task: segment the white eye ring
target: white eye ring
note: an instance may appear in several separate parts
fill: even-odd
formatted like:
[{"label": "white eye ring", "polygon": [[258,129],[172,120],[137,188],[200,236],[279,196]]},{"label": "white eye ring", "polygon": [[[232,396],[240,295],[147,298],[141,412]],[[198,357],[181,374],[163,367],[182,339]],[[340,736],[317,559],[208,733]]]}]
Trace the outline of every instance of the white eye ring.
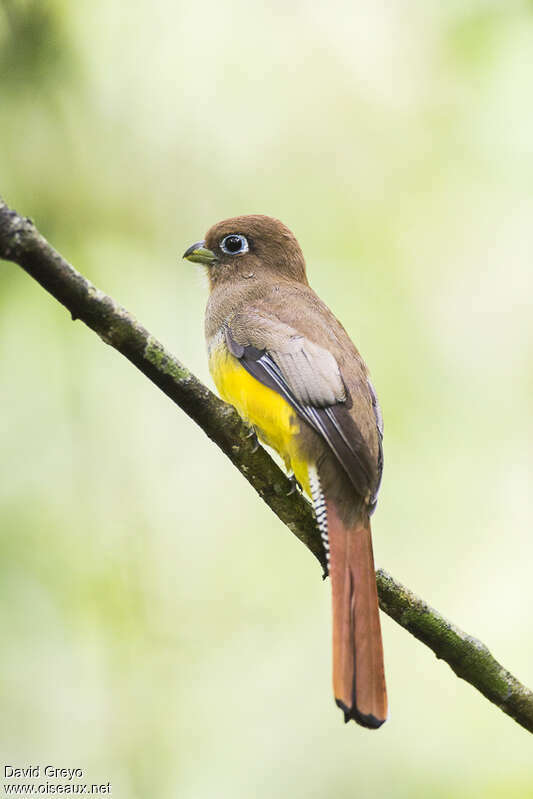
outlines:
[{"label": "white eye ring", "polygon": [[245,236],[241,234],[230,234],[225,236],[220,243],[220,247],[223,252],[229,255],[240,255],[249,251],[249,245]]}]

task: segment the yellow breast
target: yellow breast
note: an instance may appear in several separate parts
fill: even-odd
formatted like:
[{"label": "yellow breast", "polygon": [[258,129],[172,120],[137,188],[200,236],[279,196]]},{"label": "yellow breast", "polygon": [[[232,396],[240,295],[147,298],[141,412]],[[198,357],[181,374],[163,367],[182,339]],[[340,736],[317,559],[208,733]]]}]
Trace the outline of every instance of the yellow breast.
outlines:
[{"label": "yellow breast", "polygon": [[223,342],[211,350],[209,358],[209,367],[218,391],[223,399],[234,406],[245,421],[254,427],[260,439],[265,443],[275,449],[284,460],[288,470],[292,469],[299,483],[309,493],[308,465],[300,452],[299,440],[300,424],[297,414],[283,397],[272,389],[264,385],[251,375],[229,351]]}]

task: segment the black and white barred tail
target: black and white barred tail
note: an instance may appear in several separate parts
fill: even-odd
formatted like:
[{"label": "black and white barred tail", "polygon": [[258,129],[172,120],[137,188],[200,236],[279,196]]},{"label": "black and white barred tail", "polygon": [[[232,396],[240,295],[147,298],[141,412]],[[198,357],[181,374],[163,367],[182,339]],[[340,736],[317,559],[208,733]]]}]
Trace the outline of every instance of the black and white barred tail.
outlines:
[{"label": "black and white barred tail", "polygon": [[319,529],[326,557],[328,571],[329,573],[330,553],[330,544],[329,540],[327,511],[325,498],[321,486],[319,477],[316,468],[310,466],[308,470],[310,487],[311,493],[317,525]]}]

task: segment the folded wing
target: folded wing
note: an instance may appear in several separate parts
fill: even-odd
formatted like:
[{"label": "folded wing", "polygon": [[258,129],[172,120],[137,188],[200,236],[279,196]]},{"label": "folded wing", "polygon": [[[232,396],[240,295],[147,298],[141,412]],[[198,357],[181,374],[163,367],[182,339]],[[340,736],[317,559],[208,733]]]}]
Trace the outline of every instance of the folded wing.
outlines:
[{"label": "folded wing", "polygon": [[285,323],[251,308],[246,314],[236,314],[225,329],[227,347],[247,371],[262,383],[280,393],[294,409],[325,441],[348,476],[359,496],[365,497],[371,486],[376,485],[376,466],[360,431],[348,410],[350,399],[336,360],[329,351],[313,342]]}]

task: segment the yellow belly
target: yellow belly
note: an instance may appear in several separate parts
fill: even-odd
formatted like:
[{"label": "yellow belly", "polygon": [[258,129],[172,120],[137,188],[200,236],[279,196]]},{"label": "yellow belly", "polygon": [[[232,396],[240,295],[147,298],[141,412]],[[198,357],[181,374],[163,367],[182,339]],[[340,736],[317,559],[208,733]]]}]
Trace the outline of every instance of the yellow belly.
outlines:
[{"label": "yellow belly", "polygon": [[285,399],[274,390],[265,386],[252,376],[227,349],[225,345],[220,345],[211,352],[209,362],[210,370],[217,388],[222,398],[236,408],[242,418],[255,428],[258,436],[264,443],[276,450],[283,459],[288,469],[293,471],[303,489],[310,495],[308,465],[299,450],[298,436],[300,429],[299,417]]}]

